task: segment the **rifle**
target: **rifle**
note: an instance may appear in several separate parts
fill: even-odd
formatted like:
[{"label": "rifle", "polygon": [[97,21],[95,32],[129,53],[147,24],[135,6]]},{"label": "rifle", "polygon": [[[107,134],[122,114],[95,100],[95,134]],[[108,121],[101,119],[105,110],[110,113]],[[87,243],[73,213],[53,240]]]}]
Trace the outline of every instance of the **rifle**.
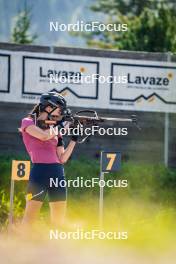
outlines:
[{"label": "rifle", "polygon": [[[121,123],[131,123],[135,125],[139,130],[141,129],[138,124],[137,116],[136,115],[132,115],[128,118],[120,117],[115,118],[109,117],[100,117],[95,110],[83,110],[79,111],[74,114],[72,113],[70,109],[67,109],[64,115],[62,120],[71,123],[71,125],[75,125],[76,124],[80,126],[80,127],[84,127],[88,125],[97,125],[100,123],[114,122]],[[45,124],[52,125],[60,125],[60,122],[58,122],[50,120],[45,120]],[[83,143],[89,136],[90,135],[86,136],[80,141],[77,142],[79,143]]]}]

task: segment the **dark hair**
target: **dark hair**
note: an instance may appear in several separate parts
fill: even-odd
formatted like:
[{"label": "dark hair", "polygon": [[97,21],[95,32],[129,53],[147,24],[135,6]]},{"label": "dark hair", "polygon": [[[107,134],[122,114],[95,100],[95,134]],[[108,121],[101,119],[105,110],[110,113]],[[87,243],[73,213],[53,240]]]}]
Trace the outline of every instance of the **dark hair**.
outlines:
[{"label": "dark hair", "polygon": [[[32,112],[29,112],[27,116],[29,118],[31,118],[35,121],[33,122],[36,122],[36,120],[38,117],[40,113],[40,105],[38,104],[36,105],[35,105],[31,111]],[[17,129],[19,130],[17,131],[22,132],[22,129],[20,128]]]},{"label": "dark hair", "polygon": [[41,110],[40,109],[40,104],[35,105],[34,107],[28,115],[28,117],[33,118],[34,118],[35,115],[35,118],[38,118],[39,115]]}]

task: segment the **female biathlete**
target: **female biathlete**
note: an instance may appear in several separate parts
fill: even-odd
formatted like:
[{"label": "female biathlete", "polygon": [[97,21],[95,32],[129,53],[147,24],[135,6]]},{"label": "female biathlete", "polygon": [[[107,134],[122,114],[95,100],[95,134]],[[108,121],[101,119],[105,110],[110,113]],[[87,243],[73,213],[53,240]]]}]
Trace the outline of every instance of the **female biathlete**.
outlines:
[{"label": "female biathlete", "polygon": [[24,143],[33,164],[30,174],[27,192],[26,207],[22,224],[27,225],[33,223],[37,218],[44,199],[46,194],[48,194],[50,210],[50,215],[51,223],[56,226],[61,226],[64,224],[66,209],[66,187],[51,185],[50,180],[51,177],[56,183],[56,178],[58,178],[58,182],[61,180],[65,180],[63,163],[65,163],[69,158],[76,144],[77,136],[72,136],[72,137],[66,149],[64,149],[63,138],[59,135],[51,134],[48,125],[45,124],[45,120],[57,120],[58,122],[62,122],[63,114],[67,109],[66,100],[60,94],[49,92],[41,95],[40,102],[26,118],[22,119],[21,130]]}]

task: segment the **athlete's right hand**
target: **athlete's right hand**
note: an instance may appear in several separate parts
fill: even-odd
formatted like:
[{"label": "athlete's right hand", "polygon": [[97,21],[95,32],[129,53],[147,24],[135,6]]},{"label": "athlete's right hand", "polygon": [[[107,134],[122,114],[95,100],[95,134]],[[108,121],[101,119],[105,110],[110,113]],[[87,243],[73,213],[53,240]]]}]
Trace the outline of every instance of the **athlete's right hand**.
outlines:
[{"label": "athlete's right hand", "polygon": [[78,135],[74,135],[74,133],[71,137],[71,140],[75,142],[77,142],[79,137],[81,134],[81,126],[80,128],[81,124],[80,125],[78,121],[74,121],[73,125],[70,127],[74,129],[75,128],[77,128],[79,133]]}]

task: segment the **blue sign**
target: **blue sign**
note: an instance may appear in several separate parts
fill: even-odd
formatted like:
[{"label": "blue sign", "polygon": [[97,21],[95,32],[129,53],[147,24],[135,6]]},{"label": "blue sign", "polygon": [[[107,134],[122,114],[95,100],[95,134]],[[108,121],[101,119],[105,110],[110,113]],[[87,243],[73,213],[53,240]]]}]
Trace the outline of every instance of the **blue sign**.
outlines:
[{"label": "blue sign", "polygon": [[101,152],[101,171],[104,172],[113,172],[118,171],[121,167],[121,153],[119,152],[110,152],[105,151]]}]

